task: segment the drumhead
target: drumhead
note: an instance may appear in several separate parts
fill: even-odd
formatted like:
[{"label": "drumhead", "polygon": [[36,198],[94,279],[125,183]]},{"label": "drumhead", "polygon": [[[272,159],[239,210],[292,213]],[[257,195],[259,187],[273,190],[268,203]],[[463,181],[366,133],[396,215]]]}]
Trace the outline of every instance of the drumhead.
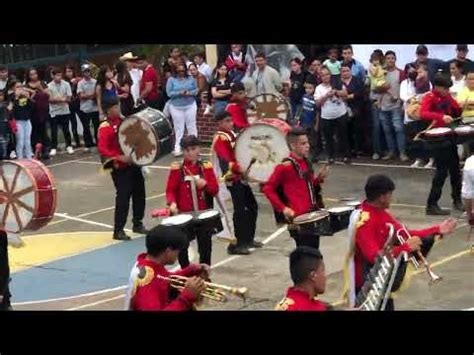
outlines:
[{"label": "drumhead", "polygon": [[466,125],[464,126],[460,126],[455,128],[454,130],[456,133],[457,134],[472,134],[474,131],[474,127],[468,126],[470,125]]},{"label": "drumhead", "polygon": [[317,221],[325,218],[329,216],[329,211],[320,210],[319,211],[315,211],[301,215],[296,217],[293,221],[294,224],[303,224]]},{"label": "drumhead", "polygon": [[248,122],[251,124],[261,119],[268,118],[277,118],[283,120],[287,120],[290,110],[290,106],[287,100],[282,96],[268,93],[258,95],[250,99],[247,110],[247,114]]},{"label": "drumhead", "polygon": [[347,201],[345,204],[350,207],[356,207],[360,205],[362,203],[359,201],[354,200],[352,201]]},{"label": "drumhead", "polygon": [[164,225],[170,226],[183,225],[191,221],[194,218],[190,215],[186,214],[179,214],[181,215],[177,215],[169,217],[168,217],[162,220],[161,224]]},{"label": "drumhead", "polygon": [[255,160],[247,175],[252,179],[262,183],[267,181],[272,173],[276,165],[280,163],[283,159],[289,155],[289,149],[286,140],[286,135],[277,127],[273,125],[265,123],[256,123],[245,129],[240,133],[236,141],[235,148],[236,160],[242,168],[248,169],[251,161]]},{"label": "drumhead", "polygon": [[338,214],[346,212],[353,211],[354,209],[353,207],[345,206],[341,206],[339,207],[335,207],[328,209],[328,212],[332,214]]},{"label": "drumhead", "polygon": [[219,215],[220,214],[219,211],[215,210],[208,210],[203,212],[198,215],[198,219],[202,220],[205,219],[211,218]]},{"label": "drumhead", "polygon": [[131,157],[133,163],[139,166],[151,165],[157,158],[159,154],[159,138],[152,124],[147,120],[136,115],[132,115],[121,122],[118,130],[119,144],[124,155]]},{"label": "drumhead", "polygon": [[424,133],[427,136],[437,136],[449,134],[453,132],[454,131],[450,128],[446,127],[437,127],[439,128],[435,128],[431,129]]}]

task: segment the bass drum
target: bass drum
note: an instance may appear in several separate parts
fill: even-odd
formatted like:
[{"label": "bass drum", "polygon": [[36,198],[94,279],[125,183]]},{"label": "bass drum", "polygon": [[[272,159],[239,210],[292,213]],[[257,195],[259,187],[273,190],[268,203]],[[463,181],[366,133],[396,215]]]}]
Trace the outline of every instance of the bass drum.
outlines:
[{"label": "bass drum", "polygon": [[0,162],[0,171],[1,175],[0,184],[0,193],[2,202],[0,206],[1,225],[4,226],[7,232],[20,233],[23,231],[35,231],[45,226],[53,219],[56,208],[57,200],[57,191],[54,179],[48,168],[43,164],[36,160],[17,160],[13,161],[4,161]]},{"label": "bass drum", "polygon": [[286,121],[289,117],[290,113],[290,106],[286,98],[280,95],[268,94],[260,94],[250,99],[248,104],[247,111],[247,118],[249,123],[252,124],[259,120],[263,119],[276,118]]},{"label": "bass drum", "polygon": [[286,140],[286,136],[291,128],[286,122],[278,119],[262,119],[242,131],[237,138],[235,148],[236,159],[240,166],[245,169],[250,180],[255,182],[264,183],[268,180],[274,169],[281,161],[289,155],[289,149]]},{"label": "bass drum", "polygon": [[134,165],[143,166],[149,165],[156,161],[161,154],[166,152],[171,151],[172,141],[172,128],[170,122],[161,111],[151,108],[146,109],[129,116],[121,122],[118,130],[119,142],[121,148],[124,155],[130,156]]}]

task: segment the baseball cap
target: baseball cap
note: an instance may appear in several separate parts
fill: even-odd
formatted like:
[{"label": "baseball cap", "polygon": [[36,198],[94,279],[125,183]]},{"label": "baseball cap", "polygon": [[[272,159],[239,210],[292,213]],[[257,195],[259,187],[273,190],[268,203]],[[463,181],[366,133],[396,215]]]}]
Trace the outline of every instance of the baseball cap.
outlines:
[{"label": "baseball cap", "polygon": [[81,71],[83,72],[89,70],[89,71],[91,70],[91,66],[88,64],[82,64],[81,67]]}]

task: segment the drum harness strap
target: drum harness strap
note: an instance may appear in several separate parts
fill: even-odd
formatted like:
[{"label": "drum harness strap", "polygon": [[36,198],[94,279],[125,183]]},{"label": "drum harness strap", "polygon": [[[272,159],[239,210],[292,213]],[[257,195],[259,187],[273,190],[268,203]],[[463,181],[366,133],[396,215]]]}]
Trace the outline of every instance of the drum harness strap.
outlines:
[{"label": "drum harness strap", "polygon": [[[192,198],[193,202],[193,208],[194,212],[199,211],[198,198],[198,193],[196,183],[196,176],[191,173],[191,171],[184,166],[184,162],[180,164],[180,169],[182,180],[183,181],[190,181]],[[204,198],[208,206],[212,208],[213,204],[213,200],[211,196],[209,196],[204,190]],[[203,177],[203,161],[199,159],[197,163],[199,167],[199,175]],[[189,180],[186,179],[186,172],[189,174],[190,178]]]}]

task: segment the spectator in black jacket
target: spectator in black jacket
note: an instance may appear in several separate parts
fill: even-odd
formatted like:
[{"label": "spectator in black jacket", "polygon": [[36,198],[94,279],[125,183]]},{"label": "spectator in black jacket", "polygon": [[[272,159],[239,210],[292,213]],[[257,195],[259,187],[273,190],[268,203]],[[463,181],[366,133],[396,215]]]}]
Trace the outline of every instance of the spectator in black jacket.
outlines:
[{"label": "spectator in black jacket", "polygon": [[[417,58],[415,62],[409,64],[415,64],[417,67],[420,63],[426,65],[428,70],[428,75],[429,81],[433,84],[434,77],[437,72],[441,70],[441,71],[445,69],[445,64],[442,60],[438,59],[430,58],[428,57],[429,53],[426,45],[418,45],[416,49],[416,54]],[[404,70],[407,71],[408,63]]]},{"label": "spectator in black jacket", "polygon": [[290,79],[290,88],[289,97],[291,106],[292,118],[299,116],[302,108],[302,99],[305,93],[305,89],[304,84],[306,80],[308,73],[302,67],[303,63],[300,58],[295,58],[290,61],[291,70]]},{"label": "spectator in black jacket", "polygon": [[455,58],[450,60],[445,63],[445,67],[444,69],[446,73],[450,73],[450,64],[456,61],[456,60],[462,63],[462,72],[463,74],[467,74],[469,72],[474,71],[474,62],[467,58],[468,51],[469,53],[468,45],[464,44],[459,44],[457,45],[456,46],[456,56]]}]

